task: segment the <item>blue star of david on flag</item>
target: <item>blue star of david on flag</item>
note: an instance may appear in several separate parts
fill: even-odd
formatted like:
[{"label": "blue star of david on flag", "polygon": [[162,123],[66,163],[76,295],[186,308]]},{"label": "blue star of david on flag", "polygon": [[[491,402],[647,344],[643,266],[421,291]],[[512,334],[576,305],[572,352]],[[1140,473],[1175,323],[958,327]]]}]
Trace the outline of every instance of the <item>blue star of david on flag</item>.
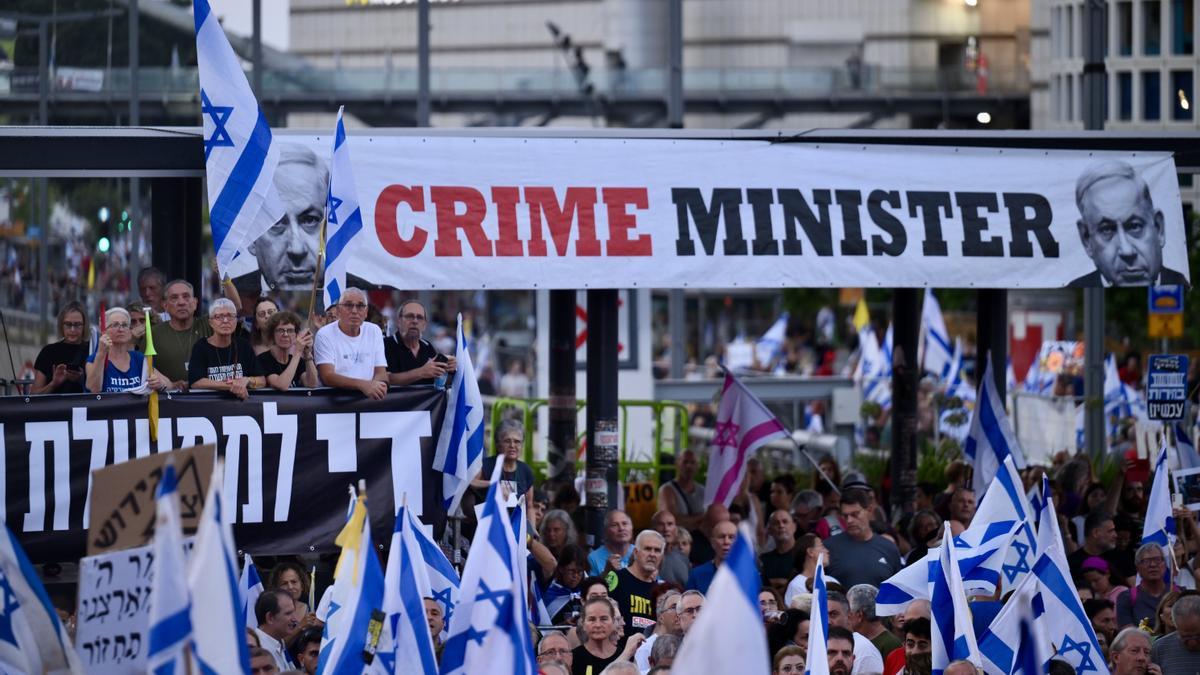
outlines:
[{"label": "blue star of david on flag", "polygon": [[202,115],[207,115],[211,120],[214,127],[212,135],[204,140],[205,158],[207,162],[213,148],[218,147],[236,147],[225,125],[235,109],[231,106],[213,106],[205,90],[201,88],[201,109]]},{"label": "blue star of david on flag", "polygon": [[0,574],[0,602],[2,606],[0,610],[0,641],[12,644],[17,644],[16,636],[12,627],[13,613],[21,607],[6,576]]},{"label": "blue star of david on flag", "polygon": [[1069,635],[1064,635],[1061,645],[1058,651],[1060,655],[1065,655],[1071,652],[1077,652],[1081,655],[1081,659],[1076,669],[1077,673],[1082,673],[1090,671],[1099,672],[1092,659],[1091,650],[1092,645],[1086,641],[1078,642],[1074,641]]},{"label": "blue star of david on flag", "polygon": [[1014,565],[1005,564],[1003,567],[1006,577],[1010,583],[1014,581],[1018,575],[1031,571],[1027,555],[1030,550],[1029,546],[1019,541],[1014,539],[1011,545],[1018,555],[1018,562]]},{"label": "blue star of david on flag", "polygon": [[334,225],[340,224],[337,217],[337,209],[342,205],[343,200],[336,197],[329,193],[328,198],[328,223]]}]

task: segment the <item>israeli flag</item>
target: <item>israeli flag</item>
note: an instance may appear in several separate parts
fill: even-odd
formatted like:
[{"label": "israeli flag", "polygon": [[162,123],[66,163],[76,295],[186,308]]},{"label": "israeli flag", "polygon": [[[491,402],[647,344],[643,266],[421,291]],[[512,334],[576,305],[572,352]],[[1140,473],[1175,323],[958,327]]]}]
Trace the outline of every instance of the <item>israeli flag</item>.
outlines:
[{"label": "israeli flag", "polygon": [[811,604],[807,657],[805,663],[805,675],[829,675],[829,668],[827,650],[828,635],[829,631],[827,587],[822,563],[819,558],[814,576],[812,606]]},{"label": "israeli flag", "polygon": [[383,617],[384,577],[372,540],[365,495],[359,495],[353,513],[336,540],[341,551],[335,570],[334,590],[320,649],[316,673],[335,675],[343,673],[388,673],[386,658],[377,654],[384,623]]},{"label": "israeli flag", "polygon": [[944,379],[949,371],[953,354],[949,336],[939,304],[932,290],[927,288],[925,293],[921,321],[921,336],[924,344],[923,365],[925,371]]},{"label": "israeli flag", "polygon": [[0,673],[83,673],[82,668],[65,627],[60,622],[56,611],[39,577],[16,538],[5,526],[0,539],[0,597],[3,601],[3,610],[0,614]]},{"label": "israeli flag", "polygon": [[191,618],[191,602],[186,575],[181,573],[186,569],[177,492],[177,478],[173,463],[169,462],[165,465],[156,493],[156,511],[153,544],[152,579],[149,600],[149,622],[147,660],[148,670],[157,675],[187,672],[187,656],[193,637],[193,628]]},{"label": "israeli flag", "polygon": [[471,481],[481,471],[484,443],[484,406],[464,335],[462,317],[459,313],[457,332],[457,367],[450,390],[450,399],[438,438],[438,444],[432,468],[443,473],[443,494],[447,513],[456,514],[462,498]]},{"label": "israeli flag", "polygon": [[[978,641],[984,671],[989,675],[1008,675],[1019,672],[1029,675],[1044,675],[1044,664],[1053,650],[1045,631],[1035,629],[1044,614],[1044,604],[1040,595],[1036,576],[1028,574],[1016,588]],[[1027,638],[1022,634],[1023,626],[1028,626],[1032,623],[1034,627]]]},{"label": "israeli flag", "polygon": [[[423,597],[431,597],[443,606],[445,625],[449,625],[459,599],[460,576],[441,548],[432,538],[429,532],[409,508],[406,513],[410,523],[406,531],[411,533],[416,541],[421,558],[426,568],[426,577],[429,583],[428,591],[422,589]],[[441,635],[443,641],[448,635],[445,628]]]},{"label": "israeli flag", "polygon": [[962,453],[974,467],[972,487],[976,494],[983,497],[993,482],[1006,457],[1012,457],[1017,469],[1025,469],[1025,459],[1018,445],[1005,411],[1004,404],[995,387],[990,355],[986,358],[987,366],[984,372],[979,398],[973,412],[970,430]]},{"label": "israeli flag", "polygon": [[1171,426],[1174,437],[1179,469],[1200,468],[1200,458],[1188,429],[1183,422],[1175,422]]},{"label": "israeli flag", "polygon": [[[1039,549],[1032,516],[1033,511],[1022,489],[1022,483],[1011,458],[1006,458],[995,480],[997,488],[988,492],[979,503],[970,527],[953,540],[961,578],[968,593],[993,594],[998,588],[1015,587],[1031,569]],[[914,599],[929,599],[928,580],[925,565],[931,563],[938,564],[938,550],[931,550],[920,564],[911,564],[881,584],[876,601],[876,614],[883,616],[899,614]]]},{"label": "israeli flag", "polygon": [[219,270],[223,276],[234,256],[268,230],[284,213],[272,181],[279,161],[279,152],[266,118],[258,104],[240,63],[207,0],[193,0],[193,4],[211,229]]},{"label": "israeli flag", "polygon": [[[1173,556],[1172,548],[1176,537],[1176,527],[1173,515],[1167,460],[1167,447],[1164,443],[1161,447],[1156,461],[1152,486],[1147,504],[1147,508],[1143,529],[1141,544],[1157,544],[1161,547],[1165,561],[1170,561]],[[1172,583],[1171,566],[1167,564],[1165,582],[1169,588]]]},{"label": "israeli flag", "polygon": [[759,369],[767,370],[776,359],[780,357],[786,336],[786,330],[789,319],[789,312],[784,312],[780,316],[755,344],[755,353]]},{"label": "israeli flag", "polygon": [[1069,574],[1069,568],[1067,560],[1061,548],[1064,539],[1058,524],[1056,509],[1053,503],[1051,487],[1049,478],[1043,474],[1037,508],[1037,555],[1048,555],[1054,564],[1065,574]]},{"label": "israeli flag", "polygon": [[938,675],[954,660],[967,660],[980,667],[981,660],[973,629],[960,570],[955,554],[956,550],[950,530],[950,525],[946,522],[939,551],[939,564],[927,566],[930,591],[933,674]]},{"label": "israeli flag", "polygon": [[705,607],[683,640],[672,666],[672,671],[682,673],[745,673],[749,675],[765,675],[771,671],[771,660],[758,602],[760,582],[752,540],[747,528],[739,531],[725,562],[718,569],[706,596]]},{"label": "israeli flag", "polygon": [[[960,577],[967,592],[988,595],[993,594],[1000,585],[1005,558],[1020,524],[1012,520],[985,521],[976,516],[971,527],[952,540]],[[876,600],[876,615],[891,616],[901,613],[913,599],[930,599],[929,570],[934,566],[940,566],[940,550],[932,549],[921,560],[911,563],[881,584]]]},{"label": "israeli flag", "polygon": [[860,356],[854,372],[854,379],[861,385],[864,399],[877,403],[885,409],[890,407],[892,398],[890,364],[880,347],[871,325],[867,323],[859,333]]},{"label": "israeli flag", "polygon": [[245,619],[245,626],[258,626],[254,608],[258,598],[264,590],[264,585],[250,555],[245,554],[239,584],[240,597]]},{"label": "israeli flag", "polygon": [[440,667],[441,675],[483,675],[492,674],[533,675],[537,670],[533,653],[525,600],[521,595],[522,583],[516,558],[517,548],[508,514],[499,497],[499,478],[503,463],[497,461],[474,542],[463,572],[460,603],[454,615],[443,651]]},{"label": "israeli flag", "polygon": [[[1051,642],[1053,649],[1043,653],[1052,653],[1070,663],[1079,674],[1094,673],[1107,675],[1108,671],[1094,631],[1072,582],[1069,571],[1055,562],[1056,557],[1066,560],[1060,551],[1057,556],[1048,551],[1037,559],[1032,572],[1038,580],[1040,604],[1036,598],[1033,603],[1036,608],[1040,606],[1042,614],[1036,625],[1037,632]],[[1056,544],[1052,549],[1060,548]]]},{"label": "israeli flag", "polygon": [[328,199],[328,219],[325,246],[325,283],[324,298],[326,308],[338,302],[342,291],[347,287],[346,276],[350,255],[348,249],[354,239],[363,229],[363,225],[343,116],[344,105],[338,111],[334,138]]},{"label": "israeli flag", "polygon": [[[187,579],[192,601],[190,615],[193,628],[194,655],[198,663],[200,673],[249,673],[249,654],[246,643],[246,626],[251,624],[246,624],[243,594],[244,587],[238,581],[236,550],[231,523],[223,510],[222,490],[224,486],[222,462],[218,459],[215,464],[193,550],[189,559]],[[256,577],[253,566],[249,564],[250,571]],[[258,593],[263,588],[259,582]]]},{"label": "israeli flag", "polygon": [[397,513],[387,562],[384,585],[383,611],[386,616],[386,645],[380,648],[381,656],[387,660],[389,672],[436,674],[438,668],[424,608],[424,598],[431,594],[430,582],[413,525],[410,509],[402,506]]}]

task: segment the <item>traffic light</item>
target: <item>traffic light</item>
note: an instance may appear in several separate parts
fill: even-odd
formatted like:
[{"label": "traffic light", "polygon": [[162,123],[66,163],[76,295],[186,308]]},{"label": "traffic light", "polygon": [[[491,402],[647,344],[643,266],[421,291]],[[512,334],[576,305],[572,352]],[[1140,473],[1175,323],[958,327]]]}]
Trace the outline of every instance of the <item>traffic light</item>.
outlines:
[{"label": "traffic light", "polygon": [[97,250],[101,253],[107,253],[110,248],[110,239],[106,236],[101,236],[97,242]]}]

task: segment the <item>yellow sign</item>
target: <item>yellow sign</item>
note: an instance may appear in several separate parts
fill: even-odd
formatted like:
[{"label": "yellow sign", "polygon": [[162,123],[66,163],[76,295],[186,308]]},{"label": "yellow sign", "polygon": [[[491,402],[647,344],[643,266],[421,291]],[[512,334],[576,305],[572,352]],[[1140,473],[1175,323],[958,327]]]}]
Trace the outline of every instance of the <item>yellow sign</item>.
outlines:
[{"label": "yellow sign", "polygon": [[630,482],[625,485],[626,507],[626,512],[637,529],[644,529],[650,527],[650,521],[657,508],[657,496],[654,484],[650,482]]},{"label": "yellow sign", "polygon": [[1172,314],[1148,314],[1148,333],[1150,338],[1179,338],[1183,336],[1183,314],[1178,313]]}]

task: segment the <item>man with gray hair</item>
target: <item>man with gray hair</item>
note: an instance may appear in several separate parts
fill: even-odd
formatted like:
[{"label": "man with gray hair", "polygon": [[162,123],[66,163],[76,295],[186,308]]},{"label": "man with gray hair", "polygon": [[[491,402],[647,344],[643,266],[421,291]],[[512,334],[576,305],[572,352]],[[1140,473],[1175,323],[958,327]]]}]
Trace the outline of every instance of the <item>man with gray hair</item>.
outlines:
[{"label": "man with gray hair", "polygon": [[1166,673],[1200,673],[1200,595],[1184,595],[1177,600],[1171,610],[1175,626],[1175,631],[1156,640],[1153,645],[1150,659]]},{"label": "man with gray hair", "polygon": [[1163,547],[1153,542],[1139,547],[1134,556],[1135,565],[1140,582],[1131,589],[1121,592],[1116,601],[1117,622],[1119,627],[1138,626],[1142,620],[1156,621],[1157,608],[1162,599],[1170,590],[1165,580],[1167,562]]},{"label": "man with gray hair", "polygon": [[681,638],[675,635],[664,635],[657,640],[652,648],[649,660],[651,668],[666,667],[672,666],[682,642]]},{"label": "man with gray hair", "polygon": [[680,634],[679,608],[680,592],[672,589],[666,591],[659,596],[657,604],[657,621],[652,632],[635,653],[634,660],[642,674],[647,672],[653,667],[650,659],[652,650],[658,639],[666,635],[676,636]]},{"label": "man with gray hair", "polygon": [[387,396],[388,378],[382,331],[376,324],[366,321],[368,302],[366,291],[351,286],[343,292],[337,303],[338,321],[324,326],[317,332],[314,348],[314,358],[321,381],[327,386],[355,390],[372,399],[378,400]]},{"label": "man with gray hair", "polygon": [[796,528],[796,536],[798,537],[811,532],[814,525],[821,515],[823,504],[823,497],[815,490],[807,489],[799,492],[794,496],[790,505]]},{"label": "man with gray hair", "polygon": [[877,588],[868,584],[860,584],[850,588],[846,594],[849,610],[850,629],[869,640],[878,650],[881,655],[888,655],[895,649],[901,646],[901,641],[886,628],[875,612],[876,598],[879,592]]},{"label": "man with gray hair", "polygon": [[197,342],[211,335],[212,330],[208,321],[197,320],[195,316],[198,304],[192,284],[182,279],[174,279],[163,287],[164,305],[169,321],[152,327],[156,349],[155,367],[171,380],[172,388],[184,391],[188,389],[188,366],[193,347]]},{"label": "man with gray hair", "polygon": [[207,337],[197,341],[193,347],[188,363],[188,379],[190,388],[225,391],[243,400],[248,399],[248,390],[265,387],[265,377],[260,374],[257,359],[247,339],[234,336],[237,325],[237,311],[233,302],[225,298],[214,300],[209,309],[209,323],[213,333]]},{"label": "man with gray hair", "polygon": [[634,664],[628,661],[616,661],[611,663],[600,672],[600,675],[640,675],[640,672]]},{"label": "man with gray hair", "polygon": [[943,671],[943,675],[978,675],[979,669],[969,661],[963,660],[957,660],[950,663]]},{"label": "man with gray hair", "polygon": [[[1112,667],[1111,671],[1112,675],[1162,675],[1163,671],[1150,660],[1151,647],[1149,635],[1136,627],[1129,627],[1119,632],[1110,645],[1110,659]],[[1169,671],[1174,675],[1176,671]]]},{"label": "man with gray hair", "polygon": [[1106,161],[1088,167],[1076,181],[1076,202],[1081,216],[1077,223],[1078,232],[1085,251],[1095,264],[1097,270],[1070,281],[1070,287],[1103,286],[1138,286],[1188,283],[1184,275],[1163,265],[1162,254],[1166,240],[1164,217],[1161,210],[1155,208],[1148,185],[1132,166],[1122,161]]},{"label": "man with gray hair", "polygon": [[656,531],[648,529],[639,533],[635,540],[631,563],[622,569],[609,571],[606,576],[609,596],[617,601],[622,615],[628,618],[630,625],[637,633],[654,626],[657,620],[657,613],[652,600],[654,588],[658,585],[658,571],[666,546],[664,537]]},{"label": "man with gray hair", "polygon": [[328,172],[324,162],[309,147],[296,143],[279,143],[279,161],[273,177],[273,183],[285,214],[246,249],[256,258],[264,286],[274,290],[309,290],[318,274],[317,260],[328,192]]}]

